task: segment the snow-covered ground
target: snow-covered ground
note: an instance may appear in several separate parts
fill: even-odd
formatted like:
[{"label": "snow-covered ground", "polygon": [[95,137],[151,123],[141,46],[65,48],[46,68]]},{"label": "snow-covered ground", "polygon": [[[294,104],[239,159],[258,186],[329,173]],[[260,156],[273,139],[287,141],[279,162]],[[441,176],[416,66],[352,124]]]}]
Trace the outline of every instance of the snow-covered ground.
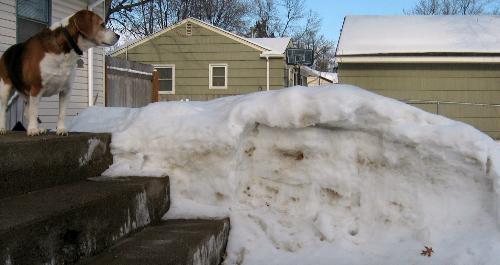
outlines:
[{"label": "snow-covered ground", "polygon": [[[270,265],[275,264],[325,265],[338,264],[500,264],[500,237],[497,212],[499,207],[500,175],[499,145],[490,138],[468,125],[428,113],[408,105],[348,85],[334,85],[315,88],[297,87],[225,98],[207,102],[183,102],[155,103],[139,109],[109,108],[91,108],[77,117],[72,127],[72,131],[113,132],[112,145],[114,163],[104,174],[110,176],[154,176],[169,175],[171,179],[172,206],[165,218],[221,217],[228,216],[232,219],[226,264]],[[435,251],[431,257],[419,255],[426,245]]]}]

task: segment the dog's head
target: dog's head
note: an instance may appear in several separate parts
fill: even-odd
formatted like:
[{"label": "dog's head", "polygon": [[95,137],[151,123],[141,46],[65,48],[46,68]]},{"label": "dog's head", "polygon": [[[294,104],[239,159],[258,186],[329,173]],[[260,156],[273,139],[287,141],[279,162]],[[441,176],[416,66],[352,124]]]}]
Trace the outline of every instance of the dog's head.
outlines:
[{"label": "dog's head", "polygon": [[98,46],[107,47],[114,45],[118,40],[120,36],[111,30],[106,28],[104,20],[98,15],[91,11],[85,10],[79,11],[69,18],[68,24],[75,27],[78,32],[80,33],[83,38],[78,38],[78,44],[82,46],[82,48],[89,48],[94,46]]}]

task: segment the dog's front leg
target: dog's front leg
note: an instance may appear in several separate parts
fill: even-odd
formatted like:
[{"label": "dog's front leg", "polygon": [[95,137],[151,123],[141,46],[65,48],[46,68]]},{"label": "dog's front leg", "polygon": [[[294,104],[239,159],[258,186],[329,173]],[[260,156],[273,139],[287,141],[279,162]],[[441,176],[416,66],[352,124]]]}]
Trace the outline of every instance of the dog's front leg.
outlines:
[{"label": "dog's front leg", "polygon": [[39,103],[41,95],[39,93],[38,95],[29,97],[29,107],[28,118],[29,120],[27,134],[29,136],[34,136],[46,133],[47,130],[43,128],[39,128],[38,125],[38,115]]},{"label": "dog's front leg", "polygon": [[63,90],[59,92],[59,114],[57,127],[56,132],[57,135],[63,136],[67,136],[68,132],[65,126],[65,118],[67,105],[70,97],[70,89],[66,90]]}]

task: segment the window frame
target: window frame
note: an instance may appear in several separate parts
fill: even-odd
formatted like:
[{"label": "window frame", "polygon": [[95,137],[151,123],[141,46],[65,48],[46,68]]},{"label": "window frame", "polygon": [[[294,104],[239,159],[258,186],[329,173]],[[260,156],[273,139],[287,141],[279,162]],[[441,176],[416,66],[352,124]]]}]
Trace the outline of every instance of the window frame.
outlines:
[{"label": "window frame", "polygon": [[[226,63],[212,63],[214,64],[209,64],[209,89],[228,89],[228,64]],[[214,86],[213,83],[213,68],[215,67],[224,67],[225,69],[225,81],[224,86]]]},{"label": "window frame", "polygon": [[[18,43],[19,37],[19,23],[18,23],[20,18],[26,20],[41,24],[45,24],[45,22],[30,18],[19,15],[18,11],[19,1],[16,0],[16,43]],[[52,23],[52,0],[47,0],[48,14],[48,20],[46,24],[47,27],[50,27]]]},{"label": "window frame", "polygon": [[[175,71],[175,64],[156,64],[152,66],[155,68],[153,69],[166,68],[171,68],[172,70],[172,91],[164,91],[160,90],[160,86],[158,89],[158,93],[161,95],[164,95],[175,94],[175,78],[176,80]],[[168,79],[162,79],[161,80],[160,75],[158,72],[158,79],[159,81],[164,80],[170,80]]]}]

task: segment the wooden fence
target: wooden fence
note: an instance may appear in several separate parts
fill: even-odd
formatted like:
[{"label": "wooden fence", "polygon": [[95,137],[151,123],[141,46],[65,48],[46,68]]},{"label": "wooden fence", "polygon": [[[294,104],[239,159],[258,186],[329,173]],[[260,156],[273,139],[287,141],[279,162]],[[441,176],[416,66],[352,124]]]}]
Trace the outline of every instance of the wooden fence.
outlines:
[{"label": "wooden fence", "polygon": [[157,71],[155,71],[152,65],[148,65],[108,56],[106,59],[106,106],[113,107],[142,107],[152,102],[158,102],[158,95],[159,83]]}]

